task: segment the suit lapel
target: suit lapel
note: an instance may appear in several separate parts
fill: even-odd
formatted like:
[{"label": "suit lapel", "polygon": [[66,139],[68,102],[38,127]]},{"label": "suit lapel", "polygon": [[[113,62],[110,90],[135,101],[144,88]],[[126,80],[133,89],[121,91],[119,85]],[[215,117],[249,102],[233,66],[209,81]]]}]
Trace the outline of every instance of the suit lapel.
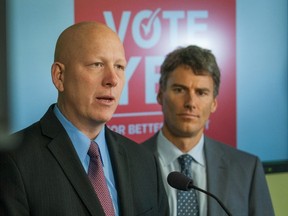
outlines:
[{"label": "suit lapel", "polygon": [[[229,161],[225,158],[225,154],[224,153],[221,149],[217,147],[217,143],[210,139],[206,137],[205,138],[205,146],[204,146],[206,158],[207,166],[207,190],[211,193],[218,197],[222,202],[225,202],[225,194],[226,194],[230,192],[224,191],[227,189],[226,185],[228,184],[227,179],[227,172]],[[223,213],[223,211],[220,207],[218,203],[212,198],[209,197],[208,208],[208,215],[219,215]]]},{"label": "suit lapel", "polygon": [[127,152],[124,141],[119,135],[113,132],[106,127],[106,132],[105,130],[107,144],[109,149],[110,157],[112,163],[115,182],[117,188],[119,208],[119,215],[134,215],[133,208],[131,208],[133,202],[133,198],[131,185],[131,175],[133,174],[130,169],[131,165],[129,165]]},{"label": "suit lapel", "polygon": [[51,152],[59,164],[66,176],[69,181],[82,200],[84,204],[90,212],[91,214],[96,216],[105,215],[103,211],[99,201],[93,189],[86,173],[71,142],[69,138],[61,124],[55,116],[51,107],[50,108],[43,118],[41,119],[41,123],[43,134],[52,138],[52,141],[48,144],[48,148]]}]

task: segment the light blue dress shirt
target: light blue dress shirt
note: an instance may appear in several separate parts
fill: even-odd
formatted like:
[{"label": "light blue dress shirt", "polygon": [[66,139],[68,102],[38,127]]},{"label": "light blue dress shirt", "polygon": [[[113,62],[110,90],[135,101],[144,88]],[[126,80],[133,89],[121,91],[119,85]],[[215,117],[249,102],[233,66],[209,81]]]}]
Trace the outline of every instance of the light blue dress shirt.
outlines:
[{"label": "light blue dress shirt", "polygon": [[[57,105],[54,105],[54,113],[65,129],[69,136],[75,149],[80,160],[87,174],[90,160],[90,158],[87,154],[90,146],[91,140],[79,130],[62,114]],[[119,215],[118,198],[111,162],[105,137],[105,128],[103,127],[98,135],[94,141],[98,144],[103,164],[103,168],[105,177],[112,200],[114,207],[115,215]]]},{"label": "light blue dress shirt", "polygon": [[[177,190],[173,188],[169,185],[167,181],[167,177],[171,171],[181,171],[180,165],[178,161],[179,156],[184,154],[172,143],[163,135],[162,130],[161,129],[157,138],[157,149],[161,172],[168,199],[170,211],[170,215],[173,216],[177,215]],[[195,185],[205,190],[207,189],[207,184],[205,155],[204,154],[204,136],[203,134],[200,140],[195,147],[186,153],[193,157],[193,161],[191,167],[193,181]],[[198,199],[200,211],[200,216],[207,216],[207,198],[206,194],[196,191]]]}]

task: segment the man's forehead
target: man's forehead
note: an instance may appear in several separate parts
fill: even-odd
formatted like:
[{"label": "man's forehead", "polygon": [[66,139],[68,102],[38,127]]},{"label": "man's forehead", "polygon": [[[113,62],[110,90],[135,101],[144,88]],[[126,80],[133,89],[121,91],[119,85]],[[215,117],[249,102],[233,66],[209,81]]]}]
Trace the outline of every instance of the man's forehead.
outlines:
[{"label": "man's forehead", "polygon": [[206,85],[206,86],[212,84],[213,84],[213,80],[211,76],[207,74],[205,74],[197,75],[191,72],[187,76],[183,73],[188,73],[186,72],[177,72],[175,73],[171,73],[169,77],[168,78],[167,83],[170,85],[179,85],[188,86],[193,84]]}]

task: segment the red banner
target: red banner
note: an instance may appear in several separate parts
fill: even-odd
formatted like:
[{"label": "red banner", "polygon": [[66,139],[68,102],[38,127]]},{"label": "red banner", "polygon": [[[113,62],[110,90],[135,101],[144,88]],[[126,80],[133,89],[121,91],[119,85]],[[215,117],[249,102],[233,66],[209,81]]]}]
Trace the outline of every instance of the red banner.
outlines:
[{"label": "red banner", "polygon": [[209,136],[236,147],[236,29],[236,0],[173,0],[143,1],[121,0],[116,1],[108,0],[75,0],[75,22],[95,20],[105,23],[116,32],[124,43],[128,65],[126,71],[126,82],[119,105],[114,116],[107,125],[112,129],[138,142],[143,141],[159,130],[162,125],[162,119],[161,107],[157,104],[156,97],[158,89],[159,71],[160,66],[166,54],[178,47],[193,44],[209,49],[215,54],[221,71],[221,84],[217,110],[211,117],[207,123],[205,133]]}]

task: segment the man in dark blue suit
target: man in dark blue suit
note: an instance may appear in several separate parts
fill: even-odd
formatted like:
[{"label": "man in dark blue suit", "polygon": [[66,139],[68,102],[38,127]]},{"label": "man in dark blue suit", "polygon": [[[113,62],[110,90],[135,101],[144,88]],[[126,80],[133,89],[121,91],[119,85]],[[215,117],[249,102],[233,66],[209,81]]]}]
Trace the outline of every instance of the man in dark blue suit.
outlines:
[{"label": "man in dark blue suit", "polygon": [[[268,189],[263,170],[262,164],[256,156],[240,151],[227,145],[211,139],[204,135],[204,131],[205,125],[211,113],[215,112],[217,107],[217,99],[220,83],[220,72],[214,56],[209,50],[203,49],[197,46],[187,46],[189,47],[179,48],[168,54],[161,67],[160,86],[157,98],[158,102],[162,107],[164,121],[162,129],[151,138],[145,141],[143,145],[153,152],[158,158],[170,206],[170,216],[176,216],[180,211],[180,205],[177,200],[178,192],[177,190],[169,186],[166,180],[169,173],[173,171],[181,171],[181,157],[191,158],[192,163],[187,168],[194,181],[195,185],[215,195],[221,200],[233,216],[241,215],[250,216],[273,216],[274,214]],[[200,216],[214,216],[225,215],[224,211],[216,201],[202,193],[198,192],[195,207]],[[192,210],[186,210],[189,214],[180,214],[183,215],[190,215]],[[185,204],[189,203],[186,199]]]},{"label": "man in dark blue suit", "polygon": [[124,48],[117,34],[105,25],[95,22],[82,22],[65,29],[57,40],[54,61],[51,72],[53,82],[58,91],[58,97],[57,104],[53,104],[39,121],[14,135],[19,137],[20,141],[16,148],[0,153],[0,215],[7,216],[23,216],[27,215],[48,216],[80,216],[85,215],[104,216],[105,204],[101,204],[102,195],[95,192],[93,186],[97,186],[98,182],[90,183],[88,176],[91,162],[88,152],[91,143],[97,143],[100,153],[101,169],[105,177],[105,185],[111,213],[106,215],[121,215],[126,216],[147,215],[168,215],[169,208],[166,195],[155,157],[141,146],[126,138],[108,129],[105,124],[110,120],[118,104],[124,84],[126,62]]}]

